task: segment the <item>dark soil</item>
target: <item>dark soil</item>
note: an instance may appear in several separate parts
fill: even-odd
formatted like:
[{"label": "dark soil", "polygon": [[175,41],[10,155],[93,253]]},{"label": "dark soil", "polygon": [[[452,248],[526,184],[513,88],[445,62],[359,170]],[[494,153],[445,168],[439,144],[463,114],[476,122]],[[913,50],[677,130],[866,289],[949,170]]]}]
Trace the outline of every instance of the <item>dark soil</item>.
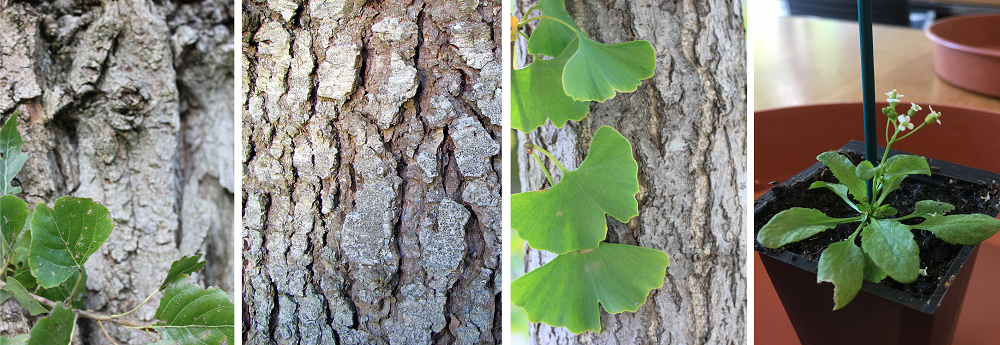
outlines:
[{"label": "dark soil", "polygon": [[[916,201],[931,200],[946,202],[957,208],[948,214],[985,213],[998,196],[1000,185],[996,183],[986,186],[935,175],[936,183],[917,183],[911,178],[905,179],[900,188],[887,197],[886,202],[899,211],[898,215],[903,216],[912,213]],[[781,184],[770,189],[774,198],[760,211],[764,216],[761,221],[755,221],[755,235],[775,214],[792,207],[802,207],[818,209],[832,217],[842,218],[858,216],[857,212],[844,203],[839,196],[827,189],[807,190],[814,181],[838,182],[829,169],[824,167],[808,181],[796,181],[791,185]],[[918,244],[921,268],[926,268],[926,275],[921,275],[912,284],[902,284],[887,276],[880,284],[899,290],[918,298],[927,299],[935,290],[939,280],[943,277],[962,246],[949,244],[935,237],[931,232],[923,230],[913,230],[914,236]],[[846,239],[860,223],[855,222],[841,225],[799,242],[793,243],[777,249],[769,249],[754,241],[755,250],[762,253],[773,253],[787,251],[818,261],[823,250],[831,244]],[[845,152],[855,164],[863,160],[863,155],[850,151]],[[902,222],[910,225],[923,222],[921,217]],[[861,245],[859,235],[856,245]],[[990,202],[985,201],[988,194]]]}]

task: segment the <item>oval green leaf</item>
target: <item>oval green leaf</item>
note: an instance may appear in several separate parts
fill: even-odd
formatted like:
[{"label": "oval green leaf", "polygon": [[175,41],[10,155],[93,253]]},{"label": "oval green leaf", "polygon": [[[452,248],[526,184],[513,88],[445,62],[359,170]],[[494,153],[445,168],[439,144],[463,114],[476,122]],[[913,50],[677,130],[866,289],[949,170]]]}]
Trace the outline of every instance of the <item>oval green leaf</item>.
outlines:
[{"label": "oval green leaf", "polygon": [[28,154],[20,152],[24,142],[18,132],[16,126],[16,121],[19,113],[14,112],[0,131],[0,153],[2,153],[2,157],[0,157],[0,195],[13,194],[21,193],[21,187],[13,187],[10,183],[15,176],[20,170],[28,157]]},{"label": "oval green leaf", "polygon": [[38,315],[49,311],[46,309],[30,295],[28,291],[20,283],[15,277],[7,277],[5,283],[4,290],[8,292],[17,300],[21,307],[28,311],[32,315]]},{"label": "oval green leaf", "polygon": [[854,196],[854,199],[863,202],[867,201],[867,186],[866,182],[858,178],[856,173],[857,169],[855,165],[845,156],[835,151],[828,151],[817,156],[817,160],[825,164],[831,171],[840,183],[848,187],[850,194]]},{"label": "oval green leaf", "polygon": [[32,273],[42,287],[49,288],[60,284],[80,269],[93,253],[97,251],[110,235],[113,225],[112,220],[108,217],[109,213],[105,207],[87,198],[76,198],[67,196],[57,199],[53,209],[48,208],[43,202],[36,206],[31,222],[32,231],[29,264]]},{"label": "oval green leaf", "polygon": [[598,333],[601,329],[598,303],[609,313],[616,314],[625,311],[635,312],[645,301],[649,292],[662,286],[669,261],[667,254],[654,249],[602,242],[597,249],[591,249],[560,255],[550,262],[528,273],[511,283],[511,299],[514,304],[525,309],[530,322],[543,322],[554,327],[567,327],[573,334],[590,330]]},{"label": "oval green leaf", "polygon": [[28,215],[27,203],[13,195],[0,196],[0,226],[0,248],[1,258],[5,259],[12,255],[15,241],[26,223]]},{"label": "oval green leaf", "polygon": [[511,77],[512,88],[511,127],[519,130],[524,133],[528,133],[545,124],[547,118],[558,128],[562,128],[568,120],[578,121],[585,117],[589,108],[589,102],[583,101],[577,101],[566,95],[563,90],[562,79],[563,68],[576,49],[577,42],[574,38],[570,48],[553,60],[536,59],[533,63],[522,69],[514,70]]},{"label": "oval green leaf", "polygon": [[818,210],[807,208],[794,207],[777,214],[757,233],[757,241],[768,248],[778,248],[790,243],[802,240],[829,229],[833,228],[838,224],[857,221],[861,218],[832,218]]},{"label": "oval green leaf", "polygon": [[[555,57],[561,54],[566,48],[569,43],[576,38],[576,32],[573,31],[579,29],[575,21],[571,18],[566,10],[562,0],[540,0],[537,5],[538,9],[546,16],[556,18],[573,27],[573,30],[561,23],[548,19],[544,19],[540,20],[537,26],[533,31],[528,41],[528,50],[529,54],[541,54],[551,57]],[[535,59],[536,62],[541,59]]]},{"label": "oval green leaf", "polygon": [[152,326],[164,339],[174,341],[183,344],[234,344],[234,307],[225,292],[217,288],[203,289],[196,285],[187,282],[185,276],[170,284],[165,291],[154,317],[162,321]]},{"label": "oval green leaf", "polygon": [[834,310],[842,308],[854,298],[860,290],[863,283],[865,268],[865,256],[861,249],[849,240],[832,243],[828,248],[823,251],[820,258],[817,274],[817,282],[830,282],[834,284]]},{"label": "oval green leaf", "polygon": [[812,183],[808,189],[810,190],[820,188],[828,188],[839,196],[850,206],[855,210],[859,210],[856,204],[850,200],[848,196],[849,190],[845,185],[834,183],[828,183],[824,181],[817,181]]},{"label": "oval green leaf", "polygon": [[31,330],[28,345],[59,345],[70,344],[72,336],[76,323],[76,314],[70,309],[65,308],[62,303],[57,303],[49,315],[39,320]]},{"label": "oval green leaf", "polygon": [[630,92],[635,91],[642,80],[653,77],[656,63],[654,50],[649,42],[643,40],[626,42],[615,44],[602,44],[587,38],[582,33],[577,35],[580,41],[578,49],[566,64],[563,72],[562,81],[566,94],[576,100],[587,101],[593,100],[602,102],[615,96],[615,91]]},{"label": "oval green leaf", "polygon": [[514,194],[511,198],[511,227],[533,248],[560,254],[583,249],[594,248],[605,239],[607,226],[606,213],[624,223],[638,214],[638,204],[634,196],[638,193],[638,166],[632,155],[631,145],[622,135],[613,129],[605,126],[599,129],[592,139],[589,154],[577,170],[564,172],[562,179],[553,187],[547,190]]},{"label": "oval green leaf", "polygon": [[946,242],[954,244],[975,245],[989,238],[1000,231],[1000,220],[983,214],[964,214],[960,215],[939,216],[926,218],[924,222],[909,227],[915,229],[921,229],[930,231]]},{"label": "oval green leaf", "polygon": [[895,220],[879,220],[871,223],[862,230],[862,247],[876,265],[896,281],[906,284],[915,281],[919,272],[919,248],[909,227]]},{"label": "oval green leaf", "polygon": [[888,176],[918,174],[930,176],[931,173],[929,165],[924,157],[912,155],[897,155],[888,158],[885,163],[887,167],[884,173]]}]

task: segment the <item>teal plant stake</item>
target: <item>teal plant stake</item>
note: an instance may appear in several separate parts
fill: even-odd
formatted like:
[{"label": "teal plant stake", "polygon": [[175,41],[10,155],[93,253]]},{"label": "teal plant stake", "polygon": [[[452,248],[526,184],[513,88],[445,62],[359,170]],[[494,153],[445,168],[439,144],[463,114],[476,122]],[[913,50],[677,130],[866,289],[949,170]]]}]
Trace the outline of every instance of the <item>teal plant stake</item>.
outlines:
[{"label": "teal plant stake", "polygon": [[[871,13],[872,9],[871,0],[858,0],[860,46],[861,56],[862,78],[865,150],[866,159],[873,165],[877,163],[875,159],[877,143],[875,135],[876,127],[876,122],[875,105],[873,49],[872,26],[872,17]],[[872,180],[867,181],[867,196],[871,199],[873,191]]]},{"label": "teal plant stake", "polygon": [[[542,322],[557,327],[566,327],[573,333],[601,330],[599,304],[609,313],[634,312],[644,303],[650,291],[662,286],[669,261],[667,254],[654,249],[604,242],[607,234],[607,214],[624,223],[638,215],[638,165],[633,157],[631,144],[614,128],[603,126],[593,135],[587,157],[577,169],[569,170],[551,154],[538,146],[526,142],[525,149],[538,161],[550,185],[549,189],[516,194],[511,197],[512,228],[533,248],[558,254],[555,259],[512,282],[512,302],[525,309],[529,322]],[[550,121],[559,129],[568,121],[580,121],[587,115],[591,101],[602,102],[615,96],[616,92],[633,92],[643,80],[652,77],[655,66],[654,50],[648,41],[634,41],[615,44],[603,44],[588,38],[570,17],[561,0],[541,0],[525,14],[540,10],[543,15],[519,20],[512,17],[513,35],[527,36],[519,30],[526,22],[541,20],[528,40],[528,52],[536,56],[530,65],[512,72],[512,127],[527,134]],[[563,176],[557,183],[542,163],[539,152],[555,163]]]},{"label": "teal plant stake", "polygon": [[[842,224],[859,223],[846,240],[831,244],[821,252],[817,273],[817,282],[830,282],[834,284],[834,310],[842,308],[852,300],[860,290],[864,279],[877,283],[888,277],[904,284],[913,283],[921,273],[918,247],[911,230],[927,230],[943,241],[953,244],[976,245],[1000,231],[1000,220],[984,214],[946,215],[956,208],[947,203],[930,200],[922,200],[915,203],[915,211],[907,215],[899,215],[897,210],[885,202],[887,195],[900,188],[901,181],[909,175],[932,175],[926,158],[913,155],[898,155],[889,157],[889,150],[895,142],[906,138],[927,125],[934,123],[941,124],[940,113],[931,109],[917,128],[910,118],[923,108],[911,102],[911,108],[902,114],[895,112],[901,96],[894,90],[885,94],[889,97],[889,106],[881,110],[888,118],[885,133],[887,145],[880,163],[876,165],[865,159],[856,166],[846,156],[834,151],[822,153],[816,158],[826,165],[840,183],[814,182],[809,189],[826,188],[836,194],[857,213],[849,218],[832,218],[815,209],[793,207],[777,214],[757,233],[757,241],[767,248],[779,248],[791,243],[803,240]],[[923,218],[922,223],[910,225],[900,222],[911,218]],[[866,192],[866,179],[872,191]],[[869,154],[866,158],[875,158],[875,154]],[[890,125],[894,131],[890,138]],[[855,243],[859,236],[861,245]]]}]

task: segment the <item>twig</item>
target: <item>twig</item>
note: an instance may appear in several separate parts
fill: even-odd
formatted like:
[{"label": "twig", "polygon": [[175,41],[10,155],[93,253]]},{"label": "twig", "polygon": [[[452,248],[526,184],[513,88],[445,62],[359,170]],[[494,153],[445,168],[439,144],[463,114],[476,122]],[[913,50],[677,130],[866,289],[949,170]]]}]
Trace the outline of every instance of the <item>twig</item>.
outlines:
[{"label": "twig", "polygon": [[[77,315],[99,321],[105,321],[114,323],[125,327],[139,329],[152,329],[152,326],[138,323],[128,320],[123,320],[112,316],[99,314],[89,310],[72,309]],[[29,295],[39,303],[54,309],[57,302],[52,301],[37,295],[29,293]],[[7,282],[0,281],[0,289],[4,288]]]},{"label": "twig", "polygon": [[103,325],[103,322],[99,321],[98,320],[98,325],[99,323],[100,327],[105,335],[109,340],[112,344],[116,345],[120,345],[112,339],[108,333]]}]

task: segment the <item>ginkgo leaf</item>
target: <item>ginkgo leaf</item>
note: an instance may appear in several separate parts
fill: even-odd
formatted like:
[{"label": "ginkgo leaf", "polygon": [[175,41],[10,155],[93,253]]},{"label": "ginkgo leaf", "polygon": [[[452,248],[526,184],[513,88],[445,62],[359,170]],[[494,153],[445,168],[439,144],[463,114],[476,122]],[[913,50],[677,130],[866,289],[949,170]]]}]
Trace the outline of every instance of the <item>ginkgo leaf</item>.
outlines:
[{"label": "ginkgo leaf", "polygon": [[18,132],[16,127],[17,113],[15,112],[8,120],[0,131],[0,158],[0,195],[21,193],[21,187],[13,187],[10,183],[14,177],[19,171],[29,156],[25,153],[20,152],[24,142]]},{"label": "ginkgo leaf", "polygon": [[199,271],[204,268],[206,261],[199,261],[203,253],[199,253],[194,256],[185,256],[180,259],[173,262],[168,272],[168,275],[159,288],[159,290],[164,290],[167,286],[183,276]]},{"label": "ginkgo leaf", "polygon": [[601,328],[598,303],[608,312],[614,314],[626,311],[635,312],[645,301],[649,292],[662,286],[669,261],[667,254],[654,249],[602,242],[599,247],[560,255],[550,262],[528,273],[511,283],[511,302],[525,309],[530,322],[542,322],[555,327],[567,327],[572,333],[581,333],[588,330],[600,332]]},{"label": "ginkgo leaf", "polygon": [[31,296],[24,286],[22,286],[18,280],[13,277],[7,277],[5,283],[4,290],[9,292],[18,302],[20,305],[32,315],[36,315],[48,312],[45,308]]},{"label": "ginkgo leaf", "polygon": [[622,135],[613,129],[605,126],[599,129],[591,141],[589,154],[577,170],[563,172],[563,177],[555,186],[547,190],[515,194],[511,198],[511,227],[533,248],[560,254],[583,249],[596,248],[606,235],[607,226],[605,212],[623,223],[638,215],[638,204],[634,196],[638,193],[638,166],[632,155],[631,145]]},{"label": "ginkgo leaf", "polygon": [[[572,29],[563,24],[551,19],[544,19],[540,20],[537,26],[533,31],[528,41],[528,54],[538,54],[555,57],[561,54],[566,48],[569,43],[576,38],[576,31],[580,30],[575,21],[571,18],[566,10],[562,0],[540,0],[536,7],[546,16],[555,18],[574,28]],[[536,62],[541,59],[535,59]]]},{"label": "ginkgo leaf", "polygon": [[62,303],[57,303],[49,315],[40,319],[31,330],[28,345],[59,345],[70,344],[72,336],[76,323],[76,314],[70,309],[65,308]]},{"label": "ginkgo leaf", "polygon": [[3,253],[0,257],[4,259],[12,255],[15,241],[19,234],[23,228],[28,216],[27,204],[22,200],[12,195],[0,196],[0,253]]},{"label": "ginkgo leaf", "polygon": [[29,264],[32,274],[41,286],[47,288],[57,286],[78,271],[93,253],[97,251],[110,235],[113,225],[108,211],[104,206],[85,198],[62,197],[57,199],[53,209],[48,208],[44,203],[39,203],[35,208],[31,223],[32,231]]},{"label": "ginkgo leaf", "polygon": [[589,108],[589,102],[583,101],[577,101],[566,95],[563,90],[562,79],[563,68],[575,50],[578,41],[574,40],[569,49],[555,59],[551,60],[536,59],[533,63],[522,69],[514,70],[511,77],[512,88],[511,127],[519,130],[524,133],[528,133],[545,124],[546,119],[550,119],[557,128],[561,128],[569,120],[578,121],[585,117]]},{"label": "ginkgo leaf", "polygon": [[642,80],[653,77],[656,63],[654,50],[649,42],[644,40],[632,41],[615,44],[604,44],[591,40],[581,33],[577,35],[580,41],[578,49],[565,65],[562,80],[566,94],[576,100],[587,101],[593,100],[602,102],[615,96],[615,91],[630,92],[635,91]]},{"label": "ginkgo leaf", "polygon": [[182,344],[234,344],[234,307],[225,292],[217,288],[204,289],[186,281],[186,275],[169,285],[166,290],[154,317],[161,321],[152,327],[166,340],[175,341]]}]

